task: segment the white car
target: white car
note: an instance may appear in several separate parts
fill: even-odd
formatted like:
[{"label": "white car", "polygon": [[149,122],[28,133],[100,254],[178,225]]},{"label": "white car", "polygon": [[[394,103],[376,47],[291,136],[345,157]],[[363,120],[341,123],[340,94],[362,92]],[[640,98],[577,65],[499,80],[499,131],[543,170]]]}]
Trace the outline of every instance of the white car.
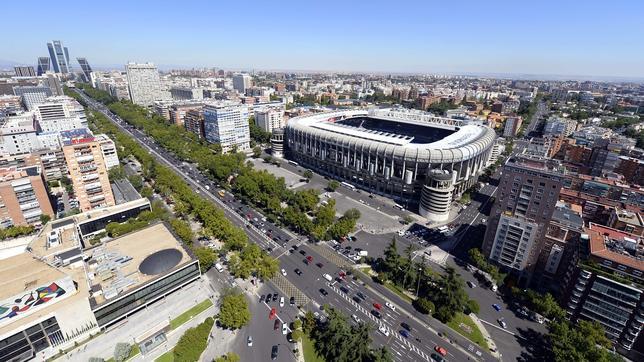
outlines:
[{"label": "white car", "polygon": [[284,306],[285,302],[284,297],[281,297],[280,299],[279,306],[282,307]]},{"label": "white car", "polygon": [[392,304],[388,302],[386,302],[385,305],[393,311],[397,310],[396,309],[396,307]]},{"label": "white car", "polygon": [[389,336],[389,332],[386,327],[381,325],[378,330],[384,335],[388,337]]},{"label": "white car", "polygon": [[251,346],[253,345],[253,341],[252,336],[248,336],[247,341],[247,346]]},{"label": "white car", "polygon": [[285,269],[281,269],[281,272],[283,276],[287,276],[287,273]]},{"label": "white car", "polygon": [[282,323],[282,334],[285,335],[288,333],[288,328],[286,323]]},{"label": "white car", "polygon": [[356,323],[360,323],[361,321],[358,317],[357,315],[353,314],[352,313],[351,317]]}]

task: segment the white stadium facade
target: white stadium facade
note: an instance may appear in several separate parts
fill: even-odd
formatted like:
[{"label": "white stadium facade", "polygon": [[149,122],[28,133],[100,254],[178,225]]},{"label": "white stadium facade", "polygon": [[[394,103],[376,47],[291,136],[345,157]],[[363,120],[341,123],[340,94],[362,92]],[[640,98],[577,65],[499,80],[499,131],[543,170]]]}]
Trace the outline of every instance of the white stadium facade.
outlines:
[{"label": "white stadium facade", "polygon": [[436,222],[447,220],[451,203],[477,181],[478,175],[489,163],[496,135],[491,128],[478,124],[467,124],[462,120],[438,117],[426,112],[400,109],[371,109],[367,110],[350,110],[327,112],[293,118],[288,121],[285,131],[288,158],[327,176],[349,183],[353,186],[405,202],[418,203],[420,215]]}]

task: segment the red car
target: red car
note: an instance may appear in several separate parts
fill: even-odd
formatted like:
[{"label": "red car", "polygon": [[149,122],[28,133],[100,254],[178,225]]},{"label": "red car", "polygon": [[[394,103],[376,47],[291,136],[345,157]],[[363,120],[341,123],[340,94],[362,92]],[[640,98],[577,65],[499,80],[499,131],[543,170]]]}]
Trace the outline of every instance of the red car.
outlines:
[{"label": "red car", "polygon": [[373,303],[374,308],[378,309],[376,310],[381,310],[382,306],[378,303]]},{"label": "red car", "polygon": [[271,320],[275,318],[276,316],[276,308],[271,308],[269,315],[269,320]]},{"label": "red car", "polygon": [[444,348],[439,346],[435,346],[434,349],[436,352],[443,356],[447,356],[447,350]]},{"label": "red car", "polygon": [[312,256],[306,256],[306,260],[309,262],[312,262],[313,259]]},{"label": "red car", "polygon": [[325,265],[322,263],[317,263],[316,266],[319,266],[317,267],[321,268]]},{"label": "red car", "polygon": [[346,277],[346,273],[344,271],[340,271],[339,274],[340,278],[344,279]]}]

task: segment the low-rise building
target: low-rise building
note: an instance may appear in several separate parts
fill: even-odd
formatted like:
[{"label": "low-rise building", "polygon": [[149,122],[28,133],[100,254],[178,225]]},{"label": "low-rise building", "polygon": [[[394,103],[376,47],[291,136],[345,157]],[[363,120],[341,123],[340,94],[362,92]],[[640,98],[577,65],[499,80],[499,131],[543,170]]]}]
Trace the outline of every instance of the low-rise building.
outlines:
[{"label": "low-rise building", "polygon": [[15,168],[0,169],[0,227],[7,227],[17,225],[41,225],[41,215],[55,216],[49,199],[44,179],[39,165],[35,165],[19,169]]}]

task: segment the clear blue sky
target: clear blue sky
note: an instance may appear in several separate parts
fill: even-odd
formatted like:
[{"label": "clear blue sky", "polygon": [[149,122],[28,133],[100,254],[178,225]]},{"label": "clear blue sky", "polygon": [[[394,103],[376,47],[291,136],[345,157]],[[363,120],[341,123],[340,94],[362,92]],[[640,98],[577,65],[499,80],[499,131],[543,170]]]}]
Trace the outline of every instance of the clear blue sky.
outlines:
[{"label": "clear blue sky", "polygon": [[7,1],[0,4],[4,34],[0,39],[1,59],[35,64],[37,57],[47,55],[46,42],[58,38],[69,48],[71,57],[84,56],[95,65],[121,65],[128,61],[150,61],[160,65],[211,66],[233,69],[282,69],[393,72],[466,72],[589,75],[644,77],[644,0],[584,1],[561,0],[505,1],[424,0],[416,1],[278,1],[138,1],[105,1],[99,2],[70,0],[62,2]]}]

